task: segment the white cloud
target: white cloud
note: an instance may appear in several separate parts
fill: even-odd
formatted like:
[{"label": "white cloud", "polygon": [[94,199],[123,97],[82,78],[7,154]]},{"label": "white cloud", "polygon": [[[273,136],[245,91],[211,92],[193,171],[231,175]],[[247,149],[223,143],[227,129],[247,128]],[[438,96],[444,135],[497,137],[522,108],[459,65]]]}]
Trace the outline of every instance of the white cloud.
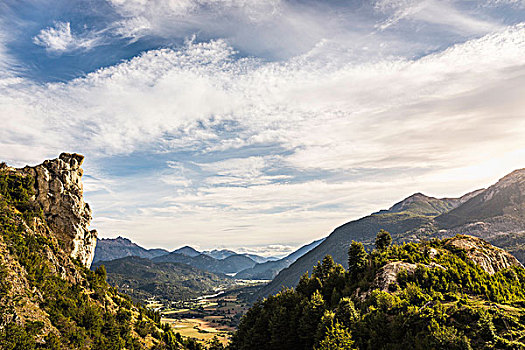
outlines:
[{"label": "white cloud", "polygon": [[402,20],[406,19],[420,21],[428,23],[443,25],[447,27],[452,28],[459,33],[484,34],[494,30],[501,29],[501,25],[487,20],[480,19],[476,13],[469,14],[456,8],[456,3],[462,3],[448,0],[380,0],[375,3],[375,8],[381,12],[390,13],[390,17],[377,25],[379,29],[384,30]]},{"label": "white cloud", "polygon": [[[239,243],[239,236],[256,245],[267,245],[284,236],[291,243],[303,243],[325,235],[338,224],[390,205],[412,192],[422,191],[432,195],[460,195],[479,183],[490,183],[508,169],[523,167],[525,143],[524,93],[525,87],[525,26],[520,25],[417,59],[387,58],[360,65],[342,50],[335,61],[325,50],[332,45],[315,47],[316,51],[280,63],[237,58],[233,49],[223,40],[202,43],[188,42],[183,48],[154,50],[112,67],[102,69],[70,82],[35,85],[25,81],[14,82],[0,94],[2,120],[0,158],[17,162],[35,162],[66,149],[79,151],[97,159],[114,155],[184,151],[199,156],[220,154],[221,161],[199,160],[172,160],[164,170],[143,175],[104,175],[108,181],[87,192],[95,212],[95,226],[107,235],[125,231],[132,232],[138,242],[175,246],[193,242],[209,249],[219,242],[232,246]],[[476,164],[494,164],[476,178],[452,178],[450,174],[466,171]],[[310,172],[318,172],[317,181],[301,178]],[[103,172],[95,163],[86,168]]]},{"label": "white cloud", "polygon": [[255,156],[244,158],[230,158],[226,160],[208,163],[195,163],[205,172],[214,174],[206,178],[206,183],[210,185],[250,186],[266,184],[273,182],[286,180],[291,178],[291,176],[283,175],[266,175],[264,172],[265,169],[277,168],[280,161],[280,157],[272,156],[265,157]]},{"label": "white cloud", "polygon": [[48,27],[43,29],[33,38],[33,42],[37,45],[44,47],[49,52],[59,54],[80,50],[87,51],[101,44],[103,40],[94,33],[86,33],[77,35],[73,33],[72,34],[70,22],[55,22],[53,27]]},{"label": "white cloud", "polygon": [[262,256],[271,257],[283,257],[289,254],[294,251],[299,247],[292,246],[279,244],[273,244],[271,245],[255,247],[242,247],[236,251],[239,253],[243,253],[254,254]]},{"label": "white cloud", "polygon": [[[151,1],[133,0],[107,0],[123,18],[116,22],[113,29],[116,34],[134,40],[147,35],[160,37],[169,40],[175,40],[196,35],[202,40],[213,38],[220,38],[235,46],[235,48],[253,55],[276,58],[286,58],[308,51],[324,38],[335,38],[348,31],[349,26],[341,23],[330,12],[329,6],[320,4],[316,7],[290,3],[282,0],[155,0]],[[359,17],[348,12],[346,16],[348,21]]]},{"label": "white cloud", "polygon": [[486,5],[491,6],[510,5],[520,7],[525,7],[525,1],[523,0],[487,0]]}]

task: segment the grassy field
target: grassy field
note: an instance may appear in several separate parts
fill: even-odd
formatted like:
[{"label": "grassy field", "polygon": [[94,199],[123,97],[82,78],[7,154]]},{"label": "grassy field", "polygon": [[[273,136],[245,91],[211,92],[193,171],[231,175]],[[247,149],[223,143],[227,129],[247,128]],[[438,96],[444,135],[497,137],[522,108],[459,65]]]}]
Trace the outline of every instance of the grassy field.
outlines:
[{"label": "grassy field", "polygon": [[175,331],[180,333],[184,337],[188,337],[195,338],[204,343],[208,342],[216,335],[220,342],[226,345],[229,341],[233,328],[224,329],[224,325],[219,329],[215,328],[214,324],[205,319],[196,318],[188,319],[179,319],[163,318],[162,321],[168,323],[173,327]]},{"label": "grassy field", "polygon": [[169,323],[175,331],[180,333],[184,337],[189,337],[194,338],[203,343],[209,342],[215,335],[223,344],[227,344],[239,321],[243,314],[248,310],[249,306],[240,295],[244,288],[240,288],[217,296],[193,299],[195,300],[173,302],[168,305],[164,305],[155,300],[148,300],[148,307],[156,308],[160,309],[162,316],[162,322]]}]

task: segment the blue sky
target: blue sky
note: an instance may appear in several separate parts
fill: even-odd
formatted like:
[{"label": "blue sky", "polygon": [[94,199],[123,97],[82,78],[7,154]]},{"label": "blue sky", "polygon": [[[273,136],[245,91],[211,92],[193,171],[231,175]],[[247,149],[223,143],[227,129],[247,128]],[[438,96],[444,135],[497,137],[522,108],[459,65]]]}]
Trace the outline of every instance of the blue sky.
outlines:
[{"label": "blue sky", "polygon": [[272,0],[158,0],[22,1],[6,0],[0,7],[0,158],[13,165],[35,164],[66,151],[85,154],[85,194],[94,211],[93,225],[102,237],[126,236],[145,246],[173,248],[188,244],[203,249],[225,247],[267,254],[279,254],[326,235],[340,224],[386,207],[416,191],[435,196],[456,196],[490,184],[508,172],[525,166],[525,1],[514,0],[456,1],[444,0],[298,1]]}]

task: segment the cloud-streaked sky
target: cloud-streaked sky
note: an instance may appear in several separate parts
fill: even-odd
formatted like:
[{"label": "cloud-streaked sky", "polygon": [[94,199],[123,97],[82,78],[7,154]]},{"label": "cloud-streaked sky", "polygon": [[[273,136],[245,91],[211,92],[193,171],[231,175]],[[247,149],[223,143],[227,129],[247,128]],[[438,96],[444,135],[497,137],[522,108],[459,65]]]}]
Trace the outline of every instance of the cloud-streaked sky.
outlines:
[{"label": "cloud-streaked sky", "polygon": [[269,0],[6,0],[0,6],[0,158],[15,166],[35,164],[66,151],[85,154],[85,194],[94,211],[93,224],[102,237],[126,236],[144,246],[173,248],[187,244],[203,249],[221,247],[279,254],[329,234],[338,225],[387,207],[417,191],[434,196],[456,196],[489,185],[513,169],[525,167],[525,1],[512,0],[455,1],[451,0]]}]

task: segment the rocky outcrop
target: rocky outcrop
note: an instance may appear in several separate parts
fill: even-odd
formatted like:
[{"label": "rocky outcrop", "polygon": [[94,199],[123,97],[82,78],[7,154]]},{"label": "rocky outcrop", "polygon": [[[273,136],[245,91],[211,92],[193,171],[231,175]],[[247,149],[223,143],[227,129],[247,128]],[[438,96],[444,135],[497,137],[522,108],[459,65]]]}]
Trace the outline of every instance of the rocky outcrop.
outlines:
[{"label": "rocky outcrop", "polygon": [[397,284],[397,275],[401,270],[405,270],[409,273],[413,273],[417,268],[417,264],[399,261],[395,261],[387,264],[378,272],[374,280],[373,287],[385,291],[389,291],[392,285]]},{"label": "rocky outcrop", "polygon": [[448,240],[445,247],[454,249],[454,248],[462,250],[466,253],[467,257],[489,274],[493,274],[503,269],[513,266],[522,266],[522,264],[513,256],[507,252],[490,244],[482,239],[476,237],[461,235]]},{"label": "rocky outcrop", "polygon": [[96,230],[88,230],[91,219],[91,210],[88,204],[84,202],[81,178],[83,174],[81,167],[84,157],[78,154],[62,153],[57,159],[47,160],[41,164],[33,167],[27,166],[16,171],[30,175],[35,179],[35,200],[42,209],[46,222],[55,234],[65,252],[74,258],[78,258],[86,267],[90,266],[94,256],[97,234]]},{"label": "rocky outcrop", "polygon": [[[373,284],[373,289],[379,289],[383,291],[390,291],[397,283],[397,279],[398,273],[402,270],[406,270],[410,274],[414,272],[419,265],[413,263],[398,261],[393,261],[395,262],[390,262],[380,269],[376,275]],[[438,268],[445,269],[440,265],[433,262],[429,265],[419,264],[422,266],[429,268]],[[430,253],[431,258],[436,254],[437,254],[437,250],[431,248]]]}]

